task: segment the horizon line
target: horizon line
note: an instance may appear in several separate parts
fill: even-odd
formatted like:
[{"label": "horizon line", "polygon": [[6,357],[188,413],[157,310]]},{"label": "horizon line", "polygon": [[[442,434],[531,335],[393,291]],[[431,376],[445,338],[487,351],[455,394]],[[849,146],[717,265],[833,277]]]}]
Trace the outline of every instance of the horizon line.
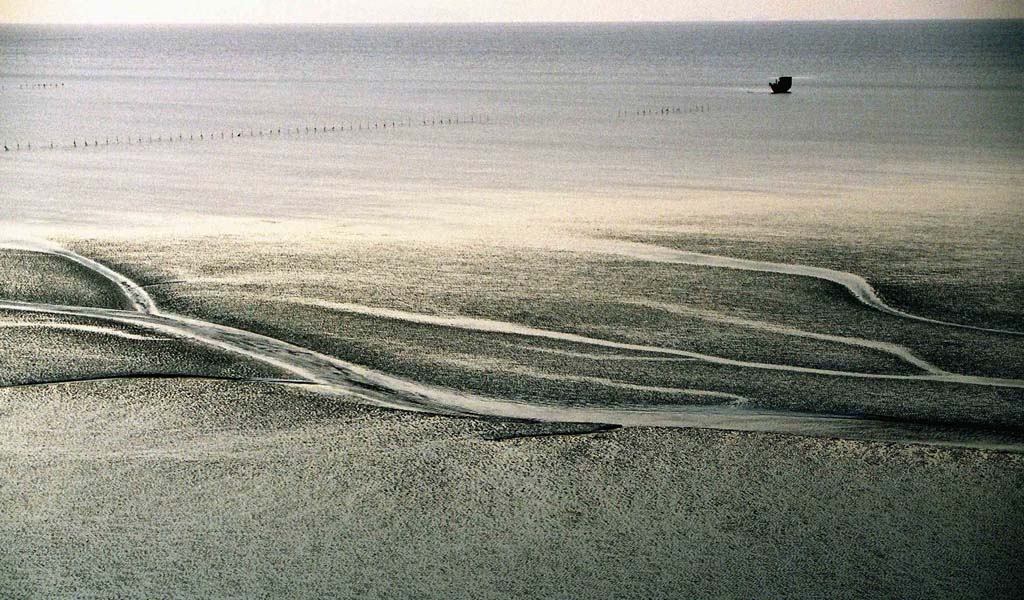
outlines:
[{"label": "horizon line", "polygon": [[496,21],[4,21],[0,20],[0,26],[14,25],[37,26],[180,26],[186,25],[203,26],[297,25],[302,26],[318,25],[323,26],[352,25],[368,26],[377,25],[399,25],[406,26],[429,25],[548,25],[635,24],[712,23],[846,23],[901,22],[996,21],[1024,21],[1023,17],[918,17],[843,19],[711,19],[635,20],[593,20],[589,21],[567,20],[532,21],[528,20]]}]

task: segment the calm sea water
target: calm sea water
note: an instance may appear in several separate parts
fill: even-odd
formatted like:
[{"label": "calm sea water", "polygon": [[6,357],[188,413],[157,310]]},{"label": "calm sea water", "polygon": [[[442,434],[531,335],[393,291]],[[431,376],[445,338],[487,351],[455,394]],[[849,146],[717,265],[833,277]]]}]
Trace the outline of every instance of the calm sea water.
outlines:
[{"label": "calm sea water", "polygon": [[[842,194],[849,190],[923,183],[975,183],[1015,195],[1024,158],[1024,21],[978,22],[786,23],[709,24],[191,27],[0,27],[0,139],[11,151],[0,154],[0,220],[22,222],[101,220],[115,213],[185,211],[225,215],[328,214],[361,206],[386,207],[390,198],[461,198],[479,195],[549,194],[670,197],[684,189],[784,190],[793,194]],[[767,80],[783,74],[795,77],[791,96],[770,96]],[[668,107],[680,112],[645,117],[635,112]],[[460,126],[423,126],[432,119],[459,119]],[[325,126],[336,132],[308,136],[304,129]],[[298,127],[302,135],[276,137],[276,130]],[[359,123],[371,131],[337,131]]]}]

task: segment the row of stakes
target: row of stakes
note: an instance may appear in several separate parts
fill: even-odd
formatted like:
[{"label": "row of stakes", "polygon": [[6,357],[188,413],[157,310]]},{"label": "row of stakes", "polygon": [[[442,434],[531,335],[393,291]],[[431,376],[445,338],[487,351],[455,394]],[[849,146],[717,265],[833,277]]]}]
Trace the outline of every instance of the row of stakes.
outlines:
[{"label": "row of stakes", "polygon": [[[343,131],[356,131],[408,127],[414,126],[414,121],[410,119],[392,120],[348,122],[341,125],[283,128],[236,130],[229,131],[193,133],[163,136],[128,136],[123,139],[117,135],[113,140],[106,138],[101,142],[95,137],[91,143],[86,139],[81,145],[74,139],[70,145],[55,144],[51,141],[48,145],[36,146],[37,149],[72,149],[126,144],[135,145],[170,142],[199,141],[248,137],[292,136]],[[472,114],[469,118],[461,117],[423,118],[418,125],[422,127],[468,124],[487,124],[491,122],[490,116],[485,114]],[[23,146],[19,141],[12,146],[4,141],[3,148],[4,152],[27,150],[33,150],[31,142]]]},{"label": "row of stakes", "polygon": [[633,110],[620,110],[617,116],[621,118],[629,116],[645,116],[668,115],[698,113],[709,112],[710,106],[701,104],[688,107],[672,107],[650,108],[645,108]]},{"label": "row of stakes", "polygon": [[[43,82],[45,83],[21,84],[18,85],[18,89],[49,88],[64,88],[64,82]],[[0,87],[1,90],[5,88]]]},{"label": "row of stakes", "polygon": [[[284,136],[331,132],[382,129],[402,127],[412,127],[415,122],[410,119],[397,121],[393,120],[351,122],[340,125],[268,129],[212,132],[190,133],[186,139],[184,134],[164,136],[127,136],[123,142],[117,135],[112,142],[106,137],[102,143],[95,137],[91,144],[87,139],[80,146],[77,140],[73,140],[71,145],[55,145],[52,141],[47,145],[35,147],[45,149],[92,147],[126,144],[131,145],[168,142],[240,138],[245,137]],[[674,107],[648,108],[632,110],[620,110],[617,117],[638,116],[672,115],[709,112],[710,107],[706,105],[696,105],[689,107]],[[490,116],[473,114],[467,119],[463,117],[450,117],[421,119],[419,126],[455,125],[471,123],[476,124],[490,123]],[[3,148],[4,152],[27,150],[33,150],[31,142],[23,147],[20,142],[16,142],[13,147],[4,142]]]}]

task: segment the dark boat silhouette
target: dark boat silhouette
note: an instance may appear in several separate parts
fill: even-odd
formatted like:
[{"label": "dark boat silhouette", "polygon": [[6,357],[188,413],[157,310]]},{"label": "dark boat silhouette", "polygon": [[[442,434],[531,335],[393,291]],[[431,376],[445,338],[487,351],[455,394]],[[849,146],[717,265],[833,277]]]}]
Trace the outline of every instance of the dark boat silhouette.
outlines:
[{"label": "dark boat silhouette", "polygon": [[782,93],[789,93],[792,83],[792,77],[786,76],[780,76],[776,81],[768,83],[773,93],[779,94]]}]

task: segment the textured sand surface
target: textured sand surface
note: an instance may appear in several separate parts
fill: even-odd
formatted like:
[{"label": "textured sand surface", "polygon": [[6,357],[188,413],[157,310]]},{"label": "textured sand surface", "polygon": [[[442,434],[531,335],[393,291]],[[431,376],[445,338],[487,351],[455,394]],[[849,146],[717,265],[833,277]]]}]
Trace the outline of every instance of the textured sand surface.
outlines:
[{"label": "textured sand surface", "polygon": [[[613,252],[404,242],[299,240],[292,233],[283,237],[72,240],[82,259],[5,251],[15,285],[0,314],[0,509],[0,597],[324,597],[795,597],[1012,598],[1019,588],[1024,567],[1015,550],[1024,522],[1020,337],[911,320],[867,305],[835,282],[790,274],[672,263]],[[366,400],[384,400],[409,408],[532,416],[548,423],[429,415],[369,407]],[[963,313],[981,327],[1007,327],[1005,301]],[[654,422],[724,427],[726,431],[638,426]]]},{"label": "textured sand surface", "polygon": [[1024,464],[1017,455],[757,434],[639,428],[592,434],[488,440],[533,427],[383,411],[269,384],[177,380],[154,382],[138,380],[25,388],[0,391],[0,506],[2,590],[7,597],[153,597],[169,593],[184,597],[315,596],[497,598],[511,597],[797,597],[1012,598],[1019,591],[1024,565],[1016,548],[1024,510]]}]

